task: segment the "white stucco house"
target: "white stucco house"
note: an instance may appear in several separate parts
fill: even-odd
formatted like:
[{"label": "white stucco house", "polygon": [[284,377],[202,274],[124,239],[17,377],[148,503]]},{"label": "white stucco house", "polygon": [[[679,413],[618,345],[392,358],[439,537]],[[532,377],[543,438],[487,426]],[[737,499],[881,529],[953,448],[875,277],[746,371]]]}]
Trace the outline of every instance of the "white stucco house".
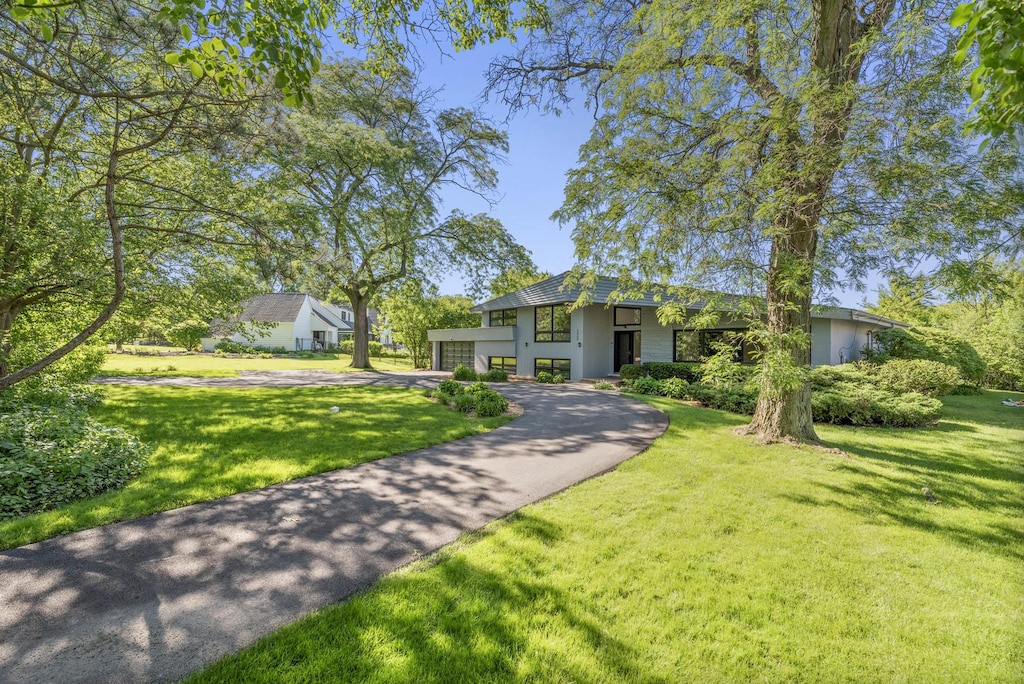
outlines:
[{"label": "white stucco house", "polygon": [[336,346],[340,340],[351,337],[353,331],[351,309],[346,313],[341,307],[329,307],[310,295],[298,293],[274,293],[257,296],[243,302],[241,312],[234,318],[228,321],[214,321],[211,325],[211,337],[202,338],[203,351],[213,351],[217,343],[224,338],[252,346],[272,348],[281,347],[289,351],[326,349]]},{"label": "white stucco house", "polygon": [[[724,314],[717,328],[700,330],[688,329],[685,324],[662,326],[655,315],[659,304],[649,292],[640,298],[611,302],[611,295],[618,285],[617,279],[599,278],[591,294],[593,303],[568,312],[566,306],[578,298],[580,289],[562,288],[568,273],[564,273],[471,308],[482,315],[481,328],[429,330],[434,370],[451,370],[459,363],[475,368],[479,373],[496,367],[518,376],[535,377],[539,371],[559,372],[571,380],[606,377],[617,373],[624,364],[659,361],[696,361],[708,353],[711,343],[730,339],[736,347],[736,361],[753,362],[752,350],[743,335],[747,323]],[[898,321],[850,308],[815,308],[811,322],[811,362],[814,366],[839,364],[859,358],[874,330],[909,326]]]}]

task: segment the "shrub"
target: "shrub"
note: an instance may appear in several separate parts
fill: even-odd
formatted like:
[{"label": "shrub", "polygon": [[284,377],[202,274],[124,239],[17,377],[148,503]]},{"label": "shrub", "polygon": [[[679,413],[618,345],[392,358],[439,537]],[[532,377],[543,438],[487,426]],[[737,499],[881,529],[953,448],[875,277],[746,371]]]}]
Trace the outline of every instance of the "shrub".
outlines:
[{"label": "shrub", "polygon": [[370,340],[368,343],[368,351],[369,355],[378,359],[382,357],[384,346],[383,348],[383,344],[378,341]]},{"label": "shrub", "polygon": [[477,379],[476,371],[462,364],[458,364],[455,368],[452,376],[454,380],[465,381],[472,381]]},{"label": "shrub", "polygon": [[880,386],[896,394],[915,392],[934,397],[946,395],[955,387],[965,384],[960,371],[953,366],[940,362],[921,359],[892,359],[873,368],[872,374]]},{"label": "shrub", "polygon": [[477,396],[469,393],[462,393],[454,397],[454,408],[463,413],[468,413],[476,409],[477,401]]},{"label": "shrub", "polygon": [[351,339],[346,339],[339,342],[338,347],[339,350],[342,354],[351,355],[354,353],[354,341]]},{"label": "shrub", "polygon": [[611,382],[605,381],[599,381],[594,383],[593,388],[600,390],[613,390],[617,389],[615,384]]},{"label": "shrub", "polygon": [[483,397],[477,402],[476,411],[477,416],[482,418],[487,417],[496,417],[505,413],[508,408],[508,401],[499,395],[495,394],[495,397],[487,396]]},{"label": "shrub", "polygon": [[754,366],[746,366],[732,360],[730,349],[729,355],[722,353],[712,355],[699,368],[699,380],[702,384],[715,385],[732,385],[741,384],[753,378],[758,368]]},{"label": "shrub", "polygon": [[917,359],[935,361],[956,367],[968,384],[979,385],[983,381],[986,370],[986,364],[971,344],[963,338],[947,331],[931,328],[912,328],[908,330],[894,328],[877,332],[875,338],[878,344],[878,350],[865,350],[868,358],[881,363],[891,358],[912,360]]},{"label": "shrub", "polygon": [[550,372],[546,371],[541,371],[537,373],[536,379],[536,383],[549,384],[554,382],[554,376]]},{"label": "shrub", "polygon": [[148,455],[148,448],[124,430],[103,425],[88,417],[84,405],[94,399],[70,394],[62,400],[52,395],[47,403],[29,403],[19,396],[5,398],[0,415],[0,520],[21,516],[48,509],[123,486],[144,469]]},{"label": "shrub", "polygon": [[870,384],[871,380],[868,373],[860,364],[847,363],[836,366],[821,366],[811,369],[809,379],[813,391],[825,389],[841,382],[856,384]]},{"label": "shrub", "polygon": [[194,319],[188,319],[175,324],[164,331],[165,336],[173,345],[189,350],[195,350],[201,348],[201,339],[209,334],[209,325],[205,322]]},{"label": "shrub", "polygon": [[491,369],[479,376],[479,379],[486,382],[508,382],[508,373],[500,369]]},{"label": "shrub", "polygon": [[464,393],[465,389],[458,381],[451,379],[447,379],[440,382],[437,388],[438,392],[444,393],[452,396],[456,396]]},{"label": "shrub", "polygon": [[939,416],[942,404],[939,400],[917,393],[896,394],[881,388],[847,383],[837,383],[834,387],[812,394],[812,410],[815,422],[857,425],[874,425],[892,427],[918,427],[934,422]]},{"label": "shrub", "polygon": [[687,388],[685,396],[690,399],[697,401],[711,408],[747,415],[752,415],[755,409],[759,392],[754,386],[736,384],[732,385],[712,385],[697,383],[691,385]]},{"label": "shrub", "polygon": [[671,378],[678,378],[690,383],[699,381],[701,364],[695,363],[648,362],[641,364],[633,364],[623,365],[620,369],[620,377],[624,380],[633,380],[641,377],[648,376],[660,380]]},{"label": "shrub", "polygon": [[659,390],[662,395],[670,398],[679,399],[685,398],[690,383],[678,377],[671,377],[661,381]]},{"label": "shrub", "polygon": [[552,376],[552,383],[557,384],[561,384],[565,382],[565,377],[559,372],[555,372]]},{"label": "shrub", "polygon": [[645,376],[633,380],[630,387],[630,391],[638,394],[651,395],[657,395],[661,394],[661,382],[651,377]]}]

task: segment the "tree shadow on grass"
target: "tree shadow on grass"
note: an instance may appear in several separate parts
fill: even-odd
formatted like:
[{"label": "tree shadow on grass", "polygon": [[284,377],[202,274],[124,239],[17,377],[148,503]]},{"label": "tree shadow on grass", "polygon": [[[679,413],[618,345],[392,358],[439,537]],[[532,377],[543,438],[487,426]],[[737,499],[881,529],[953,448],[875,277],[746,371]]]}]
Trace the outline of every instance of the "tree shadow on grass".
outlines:
[{"label": "tree shadow on grass", "polygon": [[[241,678],[252,681],[373,681],[396,682],[553,681],[604,681],[663,682],[667,680],[646,674],[638,664],[642,661],[635,646],[609,635],[595,608],[584,596],[572,595],[545,579],[540,555],[534,550],[534,543],[551,544],[561,539],[561,530],[550,522],[518,512],[510,517],[500,542],[502,558],[514,558],[514,567],[491,569],[456,552],[441,552],[412,571],[390,576],[370,590],[341,605],[319,611],[188,681],[199,682]],[[472,535],[475,543],[491,536],[485,532]]]}]

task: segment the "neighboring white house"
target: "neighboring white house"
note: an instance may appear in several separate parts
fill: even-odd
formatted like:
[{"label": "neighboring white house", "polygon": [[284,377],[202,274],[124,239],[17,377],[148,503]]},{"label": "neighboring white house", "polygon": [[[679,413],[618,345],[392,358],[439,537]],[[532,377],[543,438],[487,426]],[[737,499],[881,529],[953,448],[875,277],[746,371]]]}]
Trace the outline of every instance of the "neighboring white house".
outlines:
[{"label": "neighboring white house", "polygon": [[[541,282],[470,308],[482,314],[482,328],[429,330],[434,370],[450,370],[460,363],[482,372],[496,367],[518,376],[535,377],[539,371],[559,372],[572,380],[604,377],[618,372],[622,365],[650,361],[696,361],[707,354],[712,343],[725,340],[734,343],[737,361],[752,362],[752,349],[743,334],[746,324],[725,314],[715,329],[693,330],[682,324],[662,326],[655,315],[659,304],[649,292],[641,298],[608,303],[618,284],[613,278],[599,278],[591,294],[593,303],[569,312],[565,307],[579,297],[579,289],[563,289],[566,272]],[[907,325],[901,322],[854,309],[842,308],[816,308],[811,315],[811,362],[814,366],[839,364],[859,358],[873,331]]]},{"label": "neighboring white house", "polygon": [[297,293],[273,293],[254,297],[244,302],[241,314],[228,321],[214,321],[211,325],[212,337],[202,338],[203,351],[213,351],[216,344],[224,338],[252,346],[272,348],[281,347],[289,351],[325,349],[336,346],[340,340],[352,336],[352,324],[338,313],[309,295]]}]

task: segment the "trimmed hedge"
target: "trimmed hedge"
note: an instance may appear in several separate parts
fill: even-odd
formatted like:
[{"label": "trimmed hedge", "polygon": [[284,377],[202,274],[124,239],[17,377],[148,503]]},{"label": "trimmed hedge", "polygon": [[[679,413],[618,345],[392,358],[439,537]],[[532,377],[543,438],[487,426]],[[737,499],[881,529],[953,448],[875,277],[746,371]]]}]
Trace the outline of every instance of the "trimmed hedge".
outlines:
[{"label": "trimmed hedge", "polygon": [[639,364],[631,364],[623,365],[620,370],[620,377],[624,380],[634,380],[641,377],[650,377],[660,381],[670,378],[678,378],[690,383],[700,381],[700,370],[702,364],[694,363],[650,362]]},{"label": "trimmed hedge", "polygon": [[37,403],[26,402],[31,393],[5,398],[0,405],[0,520],[17,517],[53,508],[123,486],[142,472],[147,463],[149,449],[135,437],[122,429],[103,425],[87,416],[86,406],[97,401],[94,394],[74,392],[61,396],[61,392],[44,392],[33,395]]}]

